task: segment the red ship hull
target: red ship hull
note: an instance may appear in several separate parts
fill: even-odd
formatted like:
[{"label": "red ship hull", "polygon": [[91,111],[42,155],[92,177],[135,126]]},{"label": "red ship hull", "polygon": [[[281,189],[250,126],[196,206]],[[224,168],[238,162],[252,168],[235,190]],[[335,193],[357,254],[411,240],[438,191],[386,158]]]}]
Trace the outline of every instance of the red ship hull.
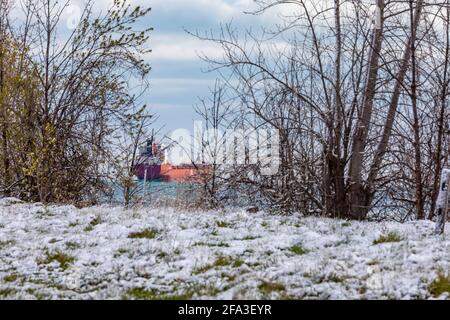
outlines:
[{"label": "red ship hull", "polygon": [[146,179],[148,181],[155,180],[159,180],[161,177],[161,165],[153,164],[152,165],[146,164],[140,164],[135,167],[135,175],[136,175],[138,179],[142,180]]},{"label": "red ship hull", "polygon": [[201,176],[209,172],[209,166],[201,165],[196,166],[192,165],[175,166],[168,164],[163,164],[161,167],[161,181],[168,182],[195,182],[201,180]]}]

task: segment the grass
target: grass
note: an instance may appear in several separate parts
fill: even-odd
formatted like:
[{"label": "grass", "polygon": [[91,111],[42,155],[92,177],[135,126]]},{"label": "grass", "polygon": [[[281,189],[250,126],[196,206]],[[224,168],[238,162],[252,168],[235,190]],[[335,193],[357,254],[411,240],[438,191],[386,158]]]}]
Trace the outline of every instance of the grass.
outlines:
[{"label": "grass", "polygon": [[178,293],[171,293],[161,292],[157,290],[148,290],[141,288],[134,288],[127,291],[122,295],[122,298],[128,300],[128,299],[143,300],[192,300],[194,295],[199,296],[204,296],[213,297],[222,291],[213,284],[207,284],[205,285],[190,285],[189,287],[185,288],[184,292]]},{"label": "grass", "polygon": [[15,244],[15,241],[13,240],[9,240],[5,241],[0,241],[0,249],[3,249],[4,248]]},{"label": "grass", "polygon": [[233,225],[224,221],[218,221],[216,222],[217,226],[217,227],[222,228],[231,228],[232,226]]},{"label": "grass", "polygon": [[6,289],[0,289],[0,296],[1,298],[5,298],[12,294],[16,293],[16,291],[17,290],[8,288]]},{"label": "grass", "polygon": [[37,300],[42,300],[49,299],[48,295],[38,292],[34,289],[30,289],[32,288],[26,290],[27,293],[34,296]]},{"label": "grass", "polygon": [[116,258],[128,253],[129,253],[129,250],[125,248],[120,248],[114,253],[113,257]]},{"label": "grass", "polygon": [[244,261],[243,260],[238,258],[239,259],[234,260],[233,265],[233,267],[237,268],[241,267],[244,263]]},{"label": "grass", "polygon": [[155,290],[147,290],[140,288],[134,288],[127,291],[122,297],[126,300],[130,299],[141,300],[188,300],[192,299],[193,294],[189,292],[184,294],[177,295],[173,295],[159,292]]},{"label": "grass", "polygon": [[96,226],[102,223],[102,220],[100,216],[97,216],[91,220],[89,224],[84,230],[85,232],[89,232],[93,230],[95,227]]},{"label": "grass", "polygon": [[373,259],[367,262],[368,267],[369,266],[374,266],[379,264],[381,262],[377,261],[379,260]]},{"label": "grass", "polygon": [[340,283],[344,283],[345,281],[345,279],[335,274],[330,274],[332,275],[328,276],[327,281],[329,282]]},{"label": "grass", "polygon": [[392,243],[399,242],[402,240],[400,236],[397,234],[393,232],[391,232],[386,235],[381,235],[378,239],[374,240],[373,244],[375,245],[385,243]]},{"label": "grass", "polygon": [[38,279],[28,278],[26,281],[33,284],[38,285],[42,287],[55,289],[58,290],[67,290],[67,287],[61,284],[55,283],[51,280]]},{"label": "grass", "polygon": [[70,266],[75,260],[75,258],[62,252],[58,251],[59,252],[51,253],[47,253],[45,259],[39,262],[41,264],[49,264],[55,262],[57,262],[62,270],[67,270]]},{"label": "grass", "polygon": [[216,247],[229,247],[231,246],[227,243],[225,242],[213,243],[201,242],[197,242],[192,245],[194,246],[199,246]]},{"label": "grass", "polygon": [[146,229],[140,232],[130,233],[128,237],[128,238],[133,239],[153,239],[158,235],[158,231],[154,229],[149,229]]},{"label": "grass", "polygon": [[165,259],[169,256],[168,253],[164,252],[159,252],[161,253],[157,254],[157,257],[160,259]]},{"label": "grass", "polygon": [[102,223],[102,220],[100,216],[96,216],[90,223],[90,225],[95,226],[96,226]]},{"label": "grass", "polygon": [[206,272],[212,269],[230,266],[237,268],[241,267],[244,263],[244,261],[238,258],[234,259],[230,257],[223,256],[219,256],[214,262],[213,264],[210,264],[199,268],[194,270],[192,274],[201,274]]},{"label": "grass", "polygon": [[213,266],[211,265],[207,265],[202,267],[197,268],[192,271],[192,274],[197,275],[204,273],[205,273],[213,268]]},{"label": "grass", "polygon": [[257,236],[253,236],[249,235],[247,236],[246,236],[240,239],[236,239],[234,240],[245,241],[250,241],[255,240],[261,238]]},{"label": "grass", "polygon": [[342,225],[340,226],[345,227],[350,227],[352,225],[351,222],[347,222],[349,221],[342,223]]},{"label": "grass", "polygon": [[269,282],[264,281],[263,283],[258,286],[258,289],[265,295],[267,295],[273,292],[281,292],[286,290],[286,287],[282,284],[281,283]]},{"label": "grass", "polygon": [[65,247],[70,250],[73,250],[78,249],[82,246],[81,245],[75,242],[70,242],[70,241],[65,243]]},{"label": "grass", "polygon": [[436,298],[440,297],[441,295],[445,293],[449,293],[450,295],[450,276],[445,276],[444,274],[440,274],[436,280],[432,283],[431,284],[429,288],[430,293]]},{"label": "grass", "polygon": [[6,276],[2,279],[6,282],[14,282],[19,278],[17,274],[11,274]]},{"label": "grass", "polygon": [[42,217],[53,217],[54,215],[48,207],[45,207],[43,212],[41,214]]},{"label": "grass", "polygon": [[289,250],[296,255],[303,255],[308,253],[308,250],[307,250],[300,245],[295,245],[293,246],[289,249]]},{"label": "grass", "polygon": [[216,259],[213,265],[215,267],[223,267],[227,266],[231,264],[231,259],[228,257],[221,256]]}]

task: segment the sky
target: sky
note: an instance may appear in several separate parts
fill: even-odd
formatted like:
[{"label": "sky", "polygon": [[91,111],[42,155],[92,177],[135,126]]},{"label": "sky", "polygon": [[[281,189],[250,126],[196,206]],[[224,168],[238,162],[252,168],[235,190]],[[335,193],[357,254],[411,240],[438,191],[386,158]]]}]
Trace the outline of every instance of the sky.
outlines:
[{"label": "sky", "polygon": [[[193,107],[200,99],[208,96],[219,74],[207,72],[208,64],[199,58],[199,54],[218,59],[222,56],[222,51],[217,45],[197,39],[185,31],[198,32],[218,32],[221,25],[231,22],[238,31],[243,32],[247,29],[258,30],[262,28],[271,29],[281,21],[280,16],[293,16],[300,8],[292,3],[274,7],[262,15],[245,14],[248,12],[253,12],[259,8],[253,0],[126,0],[133,6],[151,7],[152,11],[142,22],[145,28],[154,27],[147,45],[153,52],[144,58],[150,63],[152,70],[150,77],[150,88],[143,98],[143,103],[147,104],[155,115],[159,117],[156,129],[162,128],[161,133],[167,134],[176,129],[182,128],[193,130],[193,121],[198,119]],[[82,8],[84,3],[90,0],[69,0],[71,4],[66,16],[68,26],[72,20],[74,7]],[[114,0],[94,0],[94,10],[105,12],[107,7],[111,7]],[[332,5],[333,0],[322,0],[318,2],[307,2],[308,6],[313,4],[323,6]]]},{"label": "sky", "polygon": [[[184,30],[204,32],[219,30],[221,24],[232,22],[233,26],[241,33],[250,27],[254,32],[263,29],[272,29],[282,21],[281,17],[291,17],[301,10],[299,6],[294,4],[286,4],[272,8],[261,15],[247,14],[258,9],[258,5],[252,0],[130,0],[136,4],[141,4],[152,7],[152,11],[147,19],[149,26],[154,27],[154,31],[149,42],[149,46],[153,51],[149,58],[153,71],[150,78],[151,88],[148,94],[148,103],[159,117],[159,125],[165,125],[165,132],[180,128],[192,129],[196,115],[193,109],[193,105],[199,102],[199,97],[207,97],[214,84],[217,74],[204,72],[208,69],[207,63],[198,58],[198,53],[211,57],[220,59],[222,52],[220,48],[209,42],[199,40],[188,34]],[[310,9],[331,8],[334,4],[334,0],[306,1],[306,6]],[[285,51],[287,47],[285,42],[281,40],[277,49]],[[363,4],[370,5],[374,4],[375,0],[364,0]],[[278,45],[272,40],[272,45]]]},{"label": "sky", "polygon": [[149,56],[149,61],[152,67],[150,78],[151,87],[147,96],[148,104],[159,118],[158,125],[164,126],[163,131],[169,131],[179,128],[193,129],[193,120],[198,118],[192,106],[199,102],[199,98],[208,96],[210,88],[213,87],[217,74],[207,72],[208,65],[197,56],[203,54],[213,57],[221,57],[221,52],[220,48],[211,43],[199,40],[188,34],[185,30],[202,32],[212,30],[218,30],[221,23],[227,23],[231,21],[243,27],[256,23],[259,19],[244,14],[244,10],[250,10],[256,7],[252,0],[150,0],[143,2],[153,8],[147,20],[149,25],[155,28],[150,38],[149,45],[153,52]]},{"label": "sky", "polygon": [[[277,7],[262,15],[245,14],[258,8],[253,0],[127,0],[132,6],[136,5],[153,8],[150,13],[142,22],[145,28],[151,27],[155,29],[151,33],[147,46],[153,52],[144,58],[153,67],[150,76],[150,88],[143,98],[143,103],[147,104],[158,118],[155,129],[162,128],[160,134],[168,134],[175,129],[184,128],[193,131],[193,121],[199,119],[194,110],[193,106],[199,103],[199,99],[207,97],[219,74],[207,72],[208,64],[199,58],[199,54],[214,58],[219,58],[223,55],[221,49],[215,44],[197,39],[184,30],[201,33],[220,30],[220,26],[232,22],[236,29],[243,32],[248,28],[256,29],[269,27],[280,21],[280,15],[291,15],[294,7],[287,5]],[[88,0],[69,0],[69,6],[63,16],[66,21],[61,21],[68,30],[61,30],[63,34],[77,24],[76,15]],[[105,12],[112,4],[114,0],[94,0],[94,9],[99,12]]]},{"label": "sky", "polygon": [[147,57],[152,67],[150,78],[151,87],[146,97],[146,102],[159,117],[158,126],[164,126],[163,132],[168,132],[175,129],[182,128],[193,130],[193,121],[198,118],[192,106],[199,102],[199,98],[207,97],[218,75],[214,73],[207,73],[208,65],[198,57],[199,53],[210,57],[221,58],[222,52],[218,46],[211,43],[199,40],[185,32],[186,29],[193,32],[198,32],[218,31],[221,25],[232,21],[234,26],[243,31],[247,28],[257,28],[270,26],[276,22],[277,15],[282,14],[287,7],[259,16],[244,14],[257,8],[253,0],[132,0],[133,3],[146,5],[152,8],[150,15],[146,18],[148,25],[154,28],[148,45],[154,51]]}]

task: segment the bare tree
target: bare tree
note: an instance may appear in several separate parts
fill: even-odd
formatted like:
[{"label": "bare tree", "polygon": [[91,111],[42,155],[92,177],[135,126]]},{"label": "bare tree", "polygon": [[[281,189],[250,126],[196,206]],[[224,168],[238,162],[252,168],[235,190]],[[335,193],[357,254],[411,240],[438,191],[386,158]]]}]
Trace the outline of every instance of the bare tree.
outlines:
[{"label": "bare tree", "polygon": [[226,88],[220,81],[216,81],[214,86],[211,90],[211,98],[201,99],[200,103],[195,108],[196,113],[200,116],[203,121],[198,135],[193,137],[196,145],[199,146],[194,152],[194,158],[192,162],[195,166],[208,164],[208,170],[199,170],[194,179],[201,183],[202,193],[202,200],[214,207],[221,205],[229,196],[228,192],[231,187],[230,176],[225,163],[225,150],[223,147],[226,142],[226,131],[229,127],[233,116],[233,106],[227,94]]},{"label": "bare tree", "polygon": [[[156,119],[153,115],[149,114],[145,106],[137,112],[126,116],[121,122],[120,129],[116,130],[114,140],[110,143],[115,147],[111,148],[111,153],[108,159],[110,170],[109,180],[114,189],[118,189],[123,196],[123,205],[128,208],[131,204],[139,202],[143,195],[137,195],[147,186],[140,187],[135,180],[137,166],[143,164],[145,160],[140,156],[140,148],[147,145],[147,142],[154,137],[154,132],[150,131],[151,126],[155,123]],[[112,191],[117,192],[117,190]]]},{"label": "bare tree", "polygon": [[[213,70],[228,69],[236,80],[227,82],[246,111],[241,113],[246,120],[257,118],[260,124],[269,124],[280,131],[282,164],[281,173],[271,179],[264,189],[273,190],[283,211],[300,210],[332,216],[359,219],[386,217],[392,209],[398,210],[397,219],[423,218],[436,202],[436,179],[442,170],[442,162],[436,154],[442,154],[445,108],[437,102],[448,104],[448,82],[441,79],[448,57],[442,37],[446,33],[439,29],[440,23],[445,20],[443,13],[448,11],[448,2],[398,1],[376,0],[377,9],[375,18],[366,4],[359,1],[324,1],[319,3],[305,0],[288,1],[258,0],[259,8],[252,14],[269,14],[274,7],[290,5],[291,14],[280,17],[281,23],[273,30],[265,30],[259,34],[249,30],[241,36],[231,25],[224,26],[219,33],[193,34],[199,38],[217,43],[224,50],[224,60],[215,60],[205,57]],[[261,187],[269,181],[263,179],[255,183]],[[440,47],[434,52],[429,50],[431,46]],[[302,183],[307,176],[307,189]],[[436,122],[438,130],[432,130]],[[307,206],[302,197],[307,197]]]}]

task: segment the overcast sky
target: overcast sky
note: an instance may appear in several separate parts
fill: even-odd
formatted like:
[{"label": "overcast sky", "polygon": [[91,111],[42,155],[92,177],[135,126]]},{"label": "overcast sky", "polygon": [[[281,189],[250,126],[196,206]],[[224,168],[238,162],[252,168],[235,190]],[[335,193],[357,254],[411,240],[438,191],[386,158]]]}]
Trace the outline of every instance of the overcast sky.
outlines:
[{"label": "overcast sky", "polygon": [[221,23],[233,22],[238,28],[243,30],[248,27],[257,28],[274,24],[278,12],[272,11],[270,15],[256,16],[244,14],[245,11],[251,11],[256,8],[253,0],[133,0],[134,3],[143,3],[151,7],[152,11],[148,18],[148,24],[154,28],[149,45],[153,51],[149,59],[153,69],[151,76],[151,87],[148,97],[148,103],[160,118],[160,124],[166,124],[166,131],[178,128],[192,129],[193,120],[196,116],[192,106],[198,102],[198,98],[208,95],[209,87],[213,87],[216,74],[206,73],[207,65],[198,56],[198,52],[210,56],[221,57],[221,50],[213,44],[198,40],[186,33],[183,29],[203,31],[218,30]]},{"label": "overcast sky", "polygon": [[[292,7],[286,6],[278,7],[263,15],[256,16],[244,13],[254,11],[257,7],[253,0],[128,0],[133,5],[153,8],[144,21],[146,27],[153,27],[154,31],[150,35],[148,46],[153,52],[145,59],[153,66],[150,78],[151,87],[143,102],[150,106],[155,114],[159,116],[157,127],[165,126],[163,134],[178,128],[193,129],[193,120],[197,118],[192,106],[199,102],[199,97],[206,98],[218,75],[206,72],[208,65],[197,56],[200,54],[215,57],[221,57],[222,53],[219,47],[209,42],[199,40],[185,32],[186,29],[193,32],[219,31],[221,25],[233,21],[233,25],[242,32],[247,28],[257,29],[275,24],[278,20],[280,14],[292,14]],[[60,33],[68,32],[69,26],[73,24],[74,8],[80,10],[88,0],[70,0],[70,5],[63,16],[62,24],[66,24],[67,31],[63,28]],[[113,0],[94,0],[94,10],[105,12],[107,7],[111,7]],[[17,4],[16,18],[20,20],[21,14],[20,6]]]},{"label": "overcast sky", "polygon": [[[218,59],[223,54],[219,47],[211,43],[199,40],[185,32],[185,30],[202,32],[219,31],[221,25],[232,21],[234,27],[243,32],[248,28],[256,29],[269,28],[280,22],[280,16],[293,16],[300,8],[292,4],[274,7],[263,15],[253,15],[244,13],[256,11],[257,7],[253,0],[128,0],[133,5],[138,5],[152,8],[152,12],[144,19],[145,27],[154,27],[147,46],[154,51],[145,59],[153,66],[150,78],[151,87],[143,102],[150,106],[155,114],[159,116],[158,127],[165,126],[163,134],[178,128],[193,129],[193,120],[197,117],[193,109],[193,105],[199,102],[199,97],[203,98],[207,96],[218,74],[206,72],[208,65],[197,56],[201,54]],[[111,6],[114,0],[94,0],[95,10],[102,11]],[[87,0],[70,0],[71,6],[81,8]],[[327,6],[333,6],[333,0],[321,0],[314,5]],[[66,21],[71,21],[72,13],[69,8]],[[280,48],[284,51],[282,42]]]},{"label": "overcast sky", "polygon": [[208,95],[209,89],[214,83],[216,75],[205,72],[207,65],[198,56],[198,52],[213,56],[221,55],[220,49],[211,44],[196,39],[186,33],[184,29],[192,30],[207,31],[211,29],[217,30],[221,23],[226,23],[232,20],[243,22],[248,19],[242,12],[255,6],[250,0],[149,0],[144,3],[152,7],[152,11],[147,21],[154,29],[149,45],[153,51],[149,58],[153,71],[151,75],[151,87],[148,97],[148,103],[160,118],[160,125],[166,125],[165,131],[181,128],[192,129],[192,122],[196,116],[192,106],[198,102],[198,98]]}]

